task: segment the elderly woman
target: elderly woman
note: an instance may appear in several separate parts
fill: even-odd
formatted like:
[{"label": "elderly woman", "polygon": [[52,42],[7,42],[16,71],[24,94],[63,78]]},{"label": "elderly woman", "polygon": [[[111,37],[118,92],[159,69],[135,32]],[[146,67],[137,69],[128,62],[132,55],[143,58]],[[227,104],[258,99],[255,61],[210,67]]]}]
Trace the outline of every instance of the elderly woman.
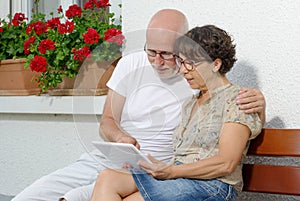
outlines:
[{"label": "elderly woman", "polygon": [[92,201],[99,200],[111,201],[122,200],[171,201],[180,200],[184,201],[195,200],[235,200],[243,185],[242,176],[242,161],[247,152],[249,140],[254,138],[261,132],[262,124],[257,114],[244,114],[235,102],[240,87],[233,84],[226,78],[226,74],[233,66],[236,60],[235,55],[235,47],[230,36],[224,30],[212,25],[194,28],[176,41],[174,49],[177,56],[176,61],[180,72],[185,78],[192,89],[199,90],[199,94],[184,104],[182,112],[182,120],[173,135],[174,159],[172,164],[166,164],[150,156],[151,164],[144,161],[139,162],[142,171],[134,169],[117,171],[108,169],[101,172],[95,186]]}]

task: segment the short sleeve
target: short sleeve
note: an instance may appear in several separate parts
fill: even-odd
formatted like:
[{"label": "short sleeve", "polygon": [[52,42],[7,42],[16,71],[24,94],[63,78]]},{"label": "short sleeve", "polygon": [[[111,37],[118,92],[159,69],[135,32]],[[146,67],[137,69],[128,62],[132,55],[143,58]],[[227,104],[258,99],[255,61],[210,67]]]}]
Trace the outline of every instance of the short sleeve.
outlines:
[{"label": "short sleeve", "polygon": [[127,86],[126,86],[128,82],[125,81],[126,77],[126,73],[127,75],[129,70],[128,67],[128,65],[126,61],[128,59],[123,57],[120,60],[116,66],[112,75],[106,85],[111,89],[125,97],[126,97],[126,92]]},{"label": "short sleeve", "polygon": [[257,113],[250,114],[246,114],[244,111],[239,109],[239,107],[236,102],[236,97],[238,93],[239,88],[236,88],[233,92],[231,96],[227,98],[226,102],[226,106],[225,114],[226,112],[225,118],[225,122],[239,123],[244,125],[248,127],[250,130],[251,134],[249,139],[254,139],[261,131],[262,127],[262,123]]}]

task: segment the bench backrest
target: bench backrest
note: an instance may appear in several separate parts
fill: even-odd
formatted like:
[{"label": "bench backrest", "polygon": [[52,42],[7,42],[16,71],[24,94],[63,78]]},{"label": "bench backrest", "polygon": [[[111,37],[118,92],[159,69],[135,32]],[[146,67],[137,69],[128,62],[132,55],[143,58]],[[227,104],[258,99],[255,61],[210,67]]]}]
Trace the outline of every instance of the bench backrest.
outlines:
[{"label": "bench backrest", "polygon": [[248,151],[248,155],[263,156],[280,156],[299,157],[299,161],[296,157],[296,165],[290,166],[284,166],[256,164],[243,164],[243,174],[244,184],[243,191],[261,192],[268,193],[286,194],[295,195],[300,195],[300,129],[272,129],[264,128],[262,132],[258,137],[251,141],[250,146]]}]

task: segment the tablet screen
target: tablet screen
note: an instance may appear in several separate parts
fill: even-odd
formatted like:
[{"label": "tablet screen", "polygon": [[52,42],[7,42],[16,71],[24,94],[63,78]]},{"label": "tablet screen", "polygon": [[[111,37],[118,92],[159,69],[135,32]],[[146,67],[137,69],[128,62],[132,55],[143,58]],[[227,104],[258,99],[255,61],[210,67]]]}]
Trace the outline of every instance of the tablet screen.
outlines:
[{"label": "tablet screen", "polygon": [[133,145],[132,144],[122,143],[108,142],[98,141],[94,141],[93,143],[96,148],[106,156],[106,157],[113,165],[114,166],[110,168],[122,168],[124,163],[128,163],[129,164],[133,167],[135,168],[139,168],[140,167],[136,164],[139,160],[143,160],[148,162],[151,163],[151,161]]}]

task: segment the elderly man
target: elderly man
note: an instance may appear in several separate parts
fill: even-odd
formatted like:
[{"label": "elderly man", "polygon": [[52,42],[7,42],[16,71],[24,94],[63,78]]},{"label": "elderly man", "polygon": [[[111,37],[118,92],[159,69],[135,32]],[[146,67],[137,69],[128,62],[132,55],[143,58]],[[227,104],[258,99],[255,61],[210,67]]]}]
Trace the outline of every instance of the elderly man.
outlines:
[{"label": "elderly man", "polygon": [[[184,79],[177,73],[178,69],[175,62],[173,51],[173,42],[179,36],[185,33],[188,29],[188,23],[184,14],[176,10],[170,9],[165,9],[157,12],[151,19],[148,26],[146,36],[147,40],[143,51],[136,52],[128,55],[123,55],[123,57],[119,62],[108,84],[109,90],[106,100],[100,127],[100,133],[106,140],[115,142],[130,143],[141,149],[142,152],[149,153],[156,158],[166,162],[170,160],[173,154],[172,145],[172,134],[180,119],[181,106],[182,102],[197,92],[191,90]],[[18,195],[13,201],[45,200],[89,201],[93,190],[94,183],[99,172],[105,168],[105,160],[98,152],[92,152],[93,157],[88,154],[83,154],[77,162],[42,178],[38,180]],[[242,89],[236,103],[247,113],[258,112],[262,121],[265,119],[265,102],[264,97],[260,91],[256,89]]]}]

